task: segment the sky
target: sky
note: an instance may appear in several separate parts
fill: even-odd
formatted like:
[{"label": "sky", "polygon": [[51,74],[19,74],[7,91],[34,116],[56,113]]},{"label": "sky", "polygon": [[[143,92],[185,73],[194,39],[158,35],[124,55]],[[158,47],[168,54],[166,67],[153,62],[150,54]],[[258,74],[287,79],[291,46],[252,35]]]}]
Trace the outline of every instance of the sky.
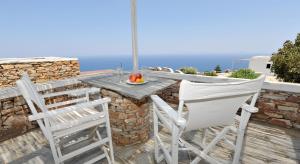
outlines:
[{"label": "sky", "polygon": [[[300,0],[253,0],[249,1],[231,0],[137,0],[138,32],[139,55],[146,55],[221,55],[236,54],[270,55],[278,49],[286,39],[293,40],[300,31]],[[131,48],[130,5],[130,0],[50,0],[46,1],[36,0],[0,0],[0,57],[54,56],[68,56],[72,57],[97,56],[131,55]]]}]

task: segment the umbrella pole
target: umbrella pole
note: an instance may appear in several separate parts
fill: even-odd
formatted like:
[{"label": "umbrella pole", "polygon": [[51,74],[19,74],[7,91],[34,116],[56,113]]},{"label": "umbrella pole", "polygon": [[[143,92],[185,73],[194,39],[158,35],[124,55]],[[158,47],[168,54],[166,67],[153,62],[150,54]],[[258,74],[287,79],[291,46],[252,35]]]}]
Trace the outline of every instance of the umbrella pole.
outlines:
[{"label": "umbrella pole", "polygon": [[138,71],[138,52],[137,35],[137,25],[136,8],[136,0],[131,0],[131,23],[132,39],[132,49],[133,65],[133,71],[136,72]]}]

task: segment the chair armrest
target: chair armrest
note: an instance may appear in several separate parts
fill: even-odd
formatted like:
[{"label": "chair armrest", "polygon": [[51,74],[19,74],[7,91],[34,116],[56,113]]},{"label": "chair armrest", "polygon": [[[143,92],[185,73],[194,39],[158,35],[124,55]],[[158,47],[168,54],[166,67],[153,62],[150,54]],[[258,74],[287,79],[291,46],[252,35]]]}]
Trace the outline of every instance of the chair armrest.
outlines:
[{"label": "chair armrest", "polygon": [[52,117],[58,114],[59,114],[76,110],[84,108],[95,107],[99,105],[106,104],[104,103],[108,103],[112,100],[111,99],[106,97],[107,98],[104,98],[87,102],[82,103],[71,106],[66,107],[54,110],[49,111],[44,113],[40,113],[31,115],[28,117],[30,121],[41,119],[49,117]]},{"label": "chair armrest", "polygon": [[186,123],[186,120],[183,118],[179,117],[178,113],[164,101],[158,96],[156,95],[151,95],[151,98],[154,104],[159,109],[163,110],[167,115],[175,124],[179,126],[184,127]]},{"label": "chair armrest", "polygon": [[255,113],[258,112],[258,108],[255,107],[247,104],[245,102],[241,107],[242,109],[246,111],[251,113]]},{"label": "chair armrest", "polygon": [[100,92],[100,88],[97,88],[94,87],[90,88],[82,88],[73,90],[69,90],[60,92],[56,92],[42,95],[43,98],[48,98],[58,96],[66,95],[75,96],[79,96],[87,93],[90,94],[94,93],[98,93]]}]

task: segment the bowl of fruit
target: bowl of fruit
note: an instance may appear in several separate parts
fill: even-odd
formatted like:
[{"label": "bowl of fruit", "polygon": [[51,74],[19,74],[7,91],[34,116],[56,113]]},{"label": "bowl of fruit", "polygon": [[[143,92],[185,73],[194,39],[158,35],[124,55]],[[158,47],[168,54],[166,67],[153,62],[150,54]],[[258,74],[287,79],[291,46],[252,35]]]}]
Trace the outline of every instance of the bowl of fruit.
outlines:
[{"label": "bowl of fruit", "polygon": [[129,75],[129,79],[127,81],[128,84],[137,85],[144,84],[148,82],[146,80],[145,82],[143,75],[140,73],[132,73]]}]

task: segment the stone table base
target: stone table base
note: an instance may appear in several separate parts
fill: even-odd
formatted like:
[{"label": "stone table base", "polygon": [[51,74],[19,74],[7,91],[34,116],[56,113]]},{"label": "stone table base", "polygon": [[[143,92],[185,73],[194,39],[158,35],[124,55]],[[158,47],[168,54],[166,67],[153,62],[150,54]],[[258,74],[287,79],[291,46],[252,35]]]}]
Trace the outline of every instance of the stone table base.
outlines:
[{"label": "stone table base", "polygon": [[113,142],[118,145],[129,145],[133,144],[146,142],[149,138],[150,130],[150,117],[149,98],[145,98],[141,100],[136,100],[131,98],[125,97],[115,92],[105,89],[101,89],[101,95],[104,97],[110,97],[112,101],[109,105],[109,111]]}]

